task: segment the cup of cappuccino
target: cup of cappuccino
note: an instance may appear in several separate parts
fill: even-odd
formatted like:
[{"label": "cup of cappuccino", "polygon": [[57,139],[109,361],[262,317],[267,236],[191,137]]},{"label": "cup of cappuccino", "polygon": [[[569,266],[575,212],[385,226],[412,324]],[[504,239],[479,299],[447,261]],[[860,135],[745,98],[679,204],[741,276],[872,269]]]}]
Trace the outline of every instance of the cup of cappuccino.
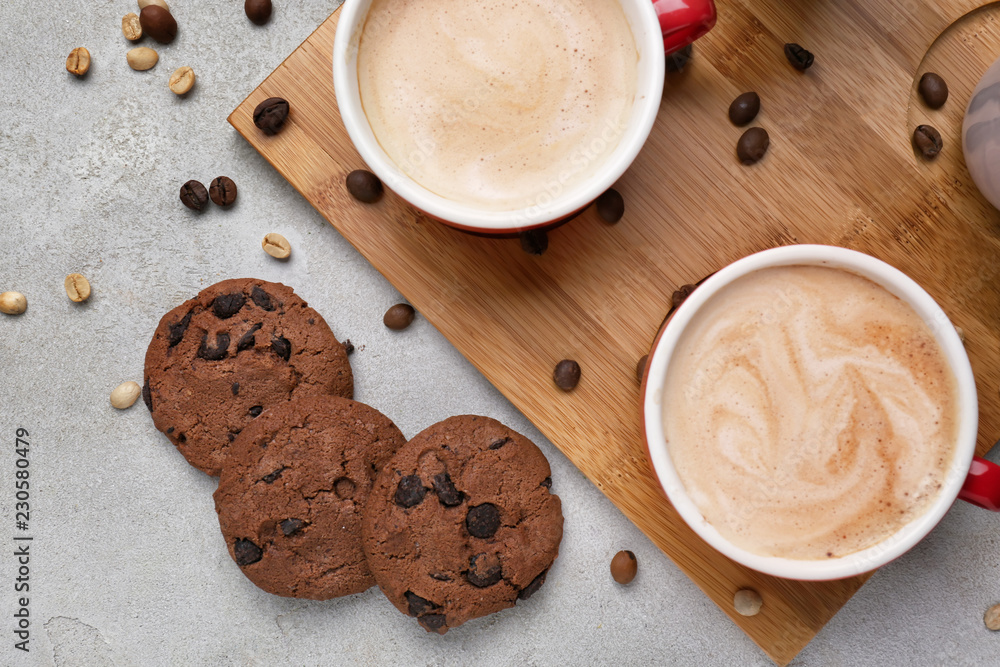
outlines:
[{"label": "cup of cappuccino", "polygon": [[370,169],[399,196],[434,219],[471,232],[505,235],[550,225],[579,212],[615,183],[635,158],[649,134],[658,111],[664,83],[664,49],[676,49],[705,33],[716,21],[713,0],[686,0],[682,2],[639,0],[507,0],[485,3],[451,0],[347,0],[342,7],[333,51],[333,77],[339,111],[352,142]]},{"label": "cup of cappuccino", "polygon": [[673,312],[657,338],[647,364],[641,397],[646,445],[655,474],[675,509],[695,532],[717,550],[745,566],[775,576],[803,580],[840,579],[873,570],[908,551],[934,527],[958,497],[996,512],[1000,507],[1000,467],[974,456],[978,424],[977,394],[970,363],[955,328],[935,301],[904,273],[866,254],[832,246],[800,245],[772,249],[743,258],[709,277]]}]

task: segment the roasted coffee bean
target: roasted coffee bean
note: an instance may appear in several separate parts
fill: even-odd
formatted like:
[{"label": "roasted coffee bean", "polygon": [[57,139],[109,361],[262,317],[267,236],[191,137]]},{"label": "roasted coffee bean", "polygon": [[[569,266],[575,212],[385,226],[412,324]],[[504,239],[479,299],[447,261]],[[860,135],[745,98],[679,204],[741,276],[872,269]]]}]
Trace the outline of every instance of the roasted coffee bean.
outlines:
[{"label": "roasted coffee bean", "polygon": [[71,51],[66,61],[66,67],[67,71],[77,76],[84,76],[89,70],[91,62],[91,57],[89,51],[84,47],[77,47]]},{"label": "roasted coffee bean", "polygon": [[418,618],[418,623],[426,629],[433,632],[438,632],[446,626],[446,616],[443,614],[427,614]]},{"label": "roasted coffee bean", "polygon": [[239,340],[237,346],[237,353],[255,347],[255,333],[262,328],[262,323],[257,323],[248,330]]},{"label": "roasted coffee bean", "polygon": [[752,589],[743,589],[734,594],[734,609],[740,614],[744,616],[754,616],[759,613],[763,605],[763,601],[759,593]]},{"label": "roasted coffee bean", "polygon": [[919,82],[918,91],[927,106],[933,109],[939,109],[944,105],[948,98],[949,92],[947,84],[943,78],[937,74],[932,72],[928,72],[923,74]]},{"label": "roasted coffee bean", "polygon": [[244,294],[238,292],[236,293],[224,294],[216,297],[213,302],[213,313],[220,319],[227,319],[233,316],[242,309],[246,302]]},{"label": "roasted coffee bean", "polygon": [[796,69],[800,71],[804,71],[813,65],[814,61],[814,55],[810,52],[799,45],[795,43],[789,43],[784,45],[784,53],[790,64]]},{"label": "roasted coffee bean", "polygon": [[500,561],[496,554],[480,553],[470,557],[470,568],[466,575],[467,580],[474,586],[481,588],[485,588],[494,585],[502,579],[502,569]]},{"label": "roasted coffee bean", "polygon": [[915,148],[925,159],[933,159],[938,155],[943,147],[943,141],[941,135],[934,127],[927,125],[919,125],[914,132],[912,141]]},{"label": "roasted coffee bean", "polygon": [[413,322],[415,314],[413,307],[408,304],[402,303],[391,306],[385,313],[383,317],[383,322],[386,327],[395,330],[401,330],[405,329]]},{"label": "roasted coffee bean", "polygon": [[537,592],[544,583],[547,575],[547,570],[545,570],[534,579],[518,593],[518,598],[522,600],[528,600],[533,594]]},{"label": "roasted coffee bean", "polygon": [[168,347],[173,347],[181,342],[192,317],[192,311],[188,311],[181,320],[168,326]]},{"label": "roasted coffee bean", "polygon": [[342,344],[344,348],[345,354],[350,355],[355,351],[355,347],[349,339],[345,339]]},{"label": "roasted coffee bean", "polygon": [[433,481],[433,487],[441,503],[448,507],[456,506],[462,503],[465,495],[456,488],[448,473],[439,473],[434,476]]},{"label": "roasted coffee bean", "polygon": [[623,216],[625,209],[625,204],[622,195],[616,190],[611,188],[600,195],[597,199],[595,204],[599,216],[606,222],[610,224],[614,224],[620,221]]},{"label": "roasted coffee bean", "polygon": [[760,108],[760,100],[759,95],[755,92],[747,92],[740,95],[734,99],[729,108],[728,114],[732,123],[737,126],[744,126],[751,122],[758,115]]},{"label": "roasted coffee bean", "polygon": [[271,311],[275,310],[275,306],[273,304],[269,294],[258,286],[254,286],[251,294],[251,298],[257,306],[266,311]]},{"label": "roasted coffee bean", "polygon": [[553,373],[553,379],[556,385],[561,389],[565,391],[569,391],[573,389],[578,385],[581,375],[581,366],[575,361],[566,359],[559,362],[556,366]]},{"label": "roasted coffee bean", "polygon": [[258,405],[257,406],[253,406],[249,408],[249,413],[252,418],[258,417],[263,411],[263,407]]},{"label": "roasted coffee bean", "polygon": [[610,566],[611,575],[616,582],[623,585],[631,582],[637,574],[637,561],[633,552],[625,550],[626,551],[619,551],[612,559]]},{"label": "roasted coffee bean", "polygon": [[280,478],[283,472],[287,468],[282,467],[263,477],[260,479],[267,484],[271,484],[279,478]]},{"label": "roasted coffee bean", "polygon": [[405,591],[404,596],[408,604],[408,613],[412,616],[418,616],[432,610],[440,608],[440,606],[433,602],[415,594],[411,591]]},{"label": "roasted coffee bean", "polygon": [[262,552],[261,548],[251,541],[247,539],[237,539],[234,544],[234,553],[236,562],[241,568],[257,562],[261,560],[262,556]]},{"label": "roasted coffee bean", "polygon": [[677,309],[687,298],[696,288],[698,286],[694,284],[686,284],[681,286],[675,291],[673,292],[671,300],[672,308]]},{"label": "roasted coffee bean", "polygon": [[304,527],[306,526],[306,522],[297,518],[289,518],[291,519],[286,519],[280,522],[280,527],[284,536],[288,537],[300,531]]},{"label": "roasted coffee bean", "polygon": [[288,116],[290,108],[288,103],[285,99],[278,97],[273,97],[264,100],[256,106],[253,112],[253,121],[256,126],[267,135],[275,135],[281,130]]},{"label": "roasted coffee bean", "polygon": [[402,478],[399,483],[396,491],[394,495],[394,500],[396,504],[404,508],[409,508],[418,505],[423,501],[426,491],[419,476],[417,475],[410,475]]},{"label": "roasted coffee bean", "polygon": [[346,177],[346,186],[350,194],[359,201],[366,203],[374,203],[383,195],[383,185],[379,178],[374,174],[366,170],[354,170]]},{"label": "roasted coffee bean", "polygon": [[278,336],[271,339],[271,348],[274,353],[285,361],[289,361],[291,354],[291,342],[282,336]]},{"label": "roasted coffee bean", "polygon": [[151,392],[148,378],[146,378],[142,390],[142,397],[145,404],[149,412],[151,413],[153,412],[153,408],[151,396]]},{"label": "roasted coffee bean", "polygon": [[636,377],[637,381],[641,384],[645,373],[645,369],[647,364],[649,354],[645,354],[638,361],[636,367]]},{"label": "roasted coffee bean", "polygon": [[466,527],[470,535],[483,539],[490,538],[496,533],[500,526],[500,514],[498,508],[491,503],[485,503],[471,508],[468,513],[466,519]]},{"label": "roasted coffee bean", "polygon": [[140,11],[139,18],[143,33],[163,44],[168,44],[175,39],[177,32],[177,24],[169,11],[157,5],[148,5]]},{"label": "roasted coffee bean", "polygon": [[19,315],[25,312],[27,307],[26,297],[21,293],[14,291],[8,291],[0,294],[0,312],[9,315]]},{"label": "roasted coffee bean", "polygon": [[180,199],[185,206],[196,211],[201,211],[209,201],[209,195],[208,191],[203,184],[196,180],[189,180],[180,188]]},{"label": "roasted coffee bean", "polygon": [[763,158],[769,147],[769,137],[767,132],[763,128],[757,127],[753,127],[744,132],[740,138],[737,145],[737,156],[740,162],[744,165],[751,165]]},{"label": "roasted coffee bean", "polygon": [[247,16],[253,23],[260,26],[267,23],[272,13],[272,4],[271,0],[245,0],[244,8]]},{"label": "roasted coffee bean", "polygon": [[542,229],[535,229],[522,232],[519,234],[521,249],[528,254],[539,256],[543,254],[548,248],[548,239],[547,232]]},{"label": "roasted coffee bean", "polygon": [[693,45],[689,44],[683,48],[670,54],[666,55],[665,65],[667,73],[676,73],[682,71],[692,57],[693,53]]},{"label": "roasted coffee bean", "polygon": [[225,359],[228,355],[228,348],[230,341],[229,333],[219,333],[216,337],[216,344],[214,348],[208,346],[207,340],[208,334],[204,334],[198,351],[196,356],[209,361],[219,361]]},{"label": "roasted coffee bean", "polygon": [[210,197],[213,202],[220,206],[228,206],[234,203],[237,197],[237,188],[234,182],[230,178],[223,176],[215,178],[211,183],[209,190]]}]

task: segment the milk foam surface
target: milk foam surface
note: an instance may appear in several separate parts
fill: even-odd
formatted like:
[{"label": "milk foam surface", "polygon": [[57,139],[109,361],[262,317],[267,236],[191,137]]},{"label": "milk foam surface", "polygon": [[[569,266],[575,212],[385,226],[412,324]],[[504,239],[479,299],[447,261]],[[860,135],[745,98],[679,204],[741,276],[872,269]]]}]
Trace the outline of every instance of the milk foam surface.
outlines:
[{"label": "milk foam surface", "polygon": [[636,94],[638,54],[633,35],[618,0],[503,0],[485,3],[462,0],[374,0],[363,30],[358,55],[359,88],[364,111],[381,146],[402,171],[426,188],[446,198],[488,210],[512,210],[546,202],[591,176],[618,144],[626,128]]},{"label": "milk foam surface", "polygon": [[689,496],[711,525],[732,543],[757,554],[801,559],[825,559],[848,554],[879,543],[925,511],[937,496],[954,455],[958,413],[956,380],[930,330],[912,308],[875,283],[846,271],[822,267],[774,267],[754,272],[721,289],[703,305],[683,333],[670,364],[663,399],[664,428],[671,457]]}]

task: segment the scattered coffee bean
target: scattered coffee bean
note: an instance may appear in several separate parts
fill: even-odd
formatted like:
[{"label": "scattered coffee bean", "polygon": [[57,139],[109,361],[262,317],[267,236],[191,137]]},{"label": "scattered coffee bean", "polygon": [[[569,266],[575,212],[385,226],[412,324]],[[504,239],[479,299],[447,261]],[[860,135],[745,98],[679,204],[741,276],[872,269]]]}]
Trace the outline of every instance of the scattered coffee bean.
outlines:
[{"label": "scattered coffee bean", "polygon": [[743,126],[749,124],[758,115],[760,108],[760,100],[759,95],[755,92],[747,92],[740,95],[734,99],[729,108],[728,114],[732,123],[737,126]]},{"label": "scattered coffee bean", "polygon": [[9,315],[18,315],[24,313],[27,307],[26,297],[22,293],[12,291],[0,293],[0,312]]},{"label": "scattered coffee bean", "polygon": [[561,389],[565,391],[571,391],[578,385],[581,375],[581,367],[576,361],[565,359],[556,364],[553,374],[553,379],[556,385]]},{"label": "scattered coffee bean", "polygon": [[413,307],[408,304],[400,303],[389,308],[385,313],[383,317],[383,322],[386,327],[395,330],[401,330],[405,329],[413,322],[415,314]]},{"label": "scattered coffee bean", "polygon": [[753,127],[744,132],[740,138],[737,145],[737,155],[740,162],[744,165],[751,165],[757,162],[764,157],[769,147],[769,135],[763,128],[757,127]]},{"label": "scattered coffee bean", "polygon": [[985,613],[984,618],[984,622],[987,628],[992,631],[1000,631],[1000,603],[989,608]]},{"label": "scattered coffee bean", "polygon": [[641,384],[645,373],[645,369],[647,364],[649,354],[645,354],[638,361],[636,367],[636,377],[637,381]]},{"label": "scattered coffee bean", "polygon": [[271,232],[265,235],[262,241],[262,247],[266,253],[275,258],[280,259],[287,259],[290,255],[291,251],[291,247],[288,241],[283,235]]},{"label": "scattered coffee bean", "polygon": [[548,248],[548,239],[547,232],[543,229],[534,229],[525,231],[519,234],[520,245],[523,251],[529,254],[539,256],[543,254]]},{"label": "scattered coffee bean", "polygon": [[142,389],[139,384],[133,381],[127,381],[116,387],[110,394],[110,402],[112,406],[117,409],[125,409],[131,407],[140,396]]},{"label": "scattered coffee bean", "polygon": [[964,330],[960,327],[956,325],[955,328],[957,334],[960,339],[963,343],[964,345],[965,341],[965,334]]},{"label": "scattered coffee bean", "polygon": [[185,206],[196,211],[202,211],[209,200],[208,192],[204,185],[198,181],[194,180],[189,180],[180,188],[180,199]]},{"label": "scattered coffee bean", "polygon": [[482,539],[487,539],[493,536],[497,531],[501,524],[500,514],[498,508],[491,503],[484,503],[470,509],[466,518],[466,528],[470,535]]},{"label": "scattered coffee bean", "polygon": [[158,61],[158,53],[153,49],[146,47],[138,47],[129,51],[126,55],[127,62],[132,69],[138,71],[145,71],[150,69],[156,65]]},{"label": "scattered coffee bean", "polygon": [[934,127],[927,125],[920,125],[914,130],[913,139],[913,144],[917,151],[926,159],[933,159],[938,155],[943,147],[943,142],[940,134]]},{"label": "scattered coffee bean", "polygon": [[183,95],[188,93],[192,88],[195,82],[196,78],[195,74],[192,68],[188,66],[182,66],[173,72],[170,77],[168,84],[171,91],[178,95]]},{"label": "scattered coffee bean", "polygon": [[170,10],[165,0],[138,0],[138,5],[140,10],[152,5],[158,6],[168,11]]},{"label": "scattered coffee bean", "polygon": [[69,298],[75,302],[84,302],[91,296],[91,288],[87,279],[82,275],[78,273],[72,273],[65,278],[64,285],[65,290]]},{"label": "scattered coffee bean", "polygon": [[256,106],[253,112],[253,120],[255,125],[267,135],[275,135],[281,130],[288,116],[290,109],[289,103],[285,99],[278,97],[273,97],[264,100]]},{"label": "scattered coffee bean", "polygon": [[237,197],[237,188],[235,183],[229,177],[221,176],[214,179],[211,183],[209,189],[209,194],[212,201],[216,204],[223,207],[232,205],[235,201]]},{"label": "scattered coffee bean", "polygon": [[251,541],[247,539],[237,539],[234,544],[234,554],[236,563],[241,567],[244,567],[260,561],[262,557],[262,552],[261,548]]},{"label": "scattered coffee bean", "polygon": [[743,589],[734,594],[734,609],[740,614],[744,616],[754,616],[759,613],[763,604],[763,600],[757,591],[750,589]]},{"label": "scattered coffee bean", "polygon": [[933,109],[939,109],[944,105],[948,98],[949,92],[947,84],[941,76],[932,72],[928,72],[922,75],[918,85],[918,91],[927,106]]},{"label": "scattered coffee bean", "polygon": [[616,582],[623,585],[630,583],[636,575],[637,571],[637,561],[633,552],[626,550],[616,553],[611,562],[610,567],[611,575]]},{"label": "scattered coffee bean", "polygon": [[77,76],[83,76],[89,71],[91,60],[89,51],[84,47],[77,47],[71,51],[66,61],[66,67],[67,71]]},{"label": "scattered coffee bean", "polygon": [[671,301],[672,308],[675,309],[680,306],[687,297],[696,289],[697,285],[693,284],[686,284],[681,286],[672,294]]},{"label": "scattered coffee bean", "polygon": [[379,178],[374,174],[366,170],[354,170],[346,177],[346,186],[350,194],[356,199],[364,203],[374,203],[382,196],[383,190],[383,186]]},{"label": "scattered coffee bean", "polygon": [[625,208],[624,200],[621,194],[616,190],[612,188],[606,191],[597,198],[596,203],[597,212],[604,221],[610,224],[614,224],[620,221],[623,216]]},{"label": "scattered coffee bean", "polygon": [[689,44],[682,49],[666,55],[665,65],[667,73],[677,73],[683,70],[692,57],[693,53],[693,45]]},{"label": "scattered coffee bean", "polygon": [[272,13],[272,4],[271,0],[245,0],[244,8],[247,16],[255,25],[263,25],[267,23]]},{"label": "scattered coffee bean", "polygon": [[133,41],[139,40],[142,36],[142,28],[138,15],[133,12],[125,15],[122,19],[122,32],[126,39]]},{"label": "scattered coffee bean", "polygon": [[177,23],[169,11],[158,5],[149,5],[140,11],[139,18],[143,32],[162,44],[169,44],[175,39],[177,32]]},{"label": "scattered coffee bean", "polygon": [[394,495],[394,502],[398,505],[404,508],[414,507],[422,502],[426,493],[426,489],[418,475],[410,475],[401,478]]},{"label": "scattered coffee bean", "polygon": [[814,61],[814,55],[810,52],[799,45],[795,43],[789,43],[784,45],[784,53],[790,64],[796,69],[800,71],[804,71],[813,65]]}]

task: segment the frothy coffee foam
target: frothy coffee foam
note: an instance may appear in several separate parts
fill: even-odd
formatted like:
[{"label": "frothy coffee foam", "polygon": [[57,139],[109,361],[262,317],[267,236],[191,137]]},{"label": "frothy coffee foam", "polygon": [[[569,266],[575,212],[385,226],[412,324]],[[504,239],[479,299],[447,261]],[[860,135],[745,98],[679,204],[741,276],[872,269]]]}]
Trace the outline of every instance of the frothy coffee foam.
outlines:
[{"label": "frothy coffee foam", "polygon": [[431,191],[452,200],[492,210],[513,210],[541,203],[590,177],[618,144],[628,121],[636,94],[638,56],[634,38],[618,0],[503,0],[485,3],[466,0],[374,0],[361,36],[358,59],[360,94],[365,113],[380,145],[403,172]]},{"label": "frothy coffee foam", "polygon": [[775,267],[752,273],[721,289],[703,305],[683,333],[668,372],[663,401],[664,426],[670,455],[688,494],[710,524],[733,543],[757,554],[801,559],[821,559],[846,555],[880,542],[926,510],[938,494],[953,457],[957,432],[957,384],[930,329],[910,307],[871,281],[842,270],[819,267]]}]

